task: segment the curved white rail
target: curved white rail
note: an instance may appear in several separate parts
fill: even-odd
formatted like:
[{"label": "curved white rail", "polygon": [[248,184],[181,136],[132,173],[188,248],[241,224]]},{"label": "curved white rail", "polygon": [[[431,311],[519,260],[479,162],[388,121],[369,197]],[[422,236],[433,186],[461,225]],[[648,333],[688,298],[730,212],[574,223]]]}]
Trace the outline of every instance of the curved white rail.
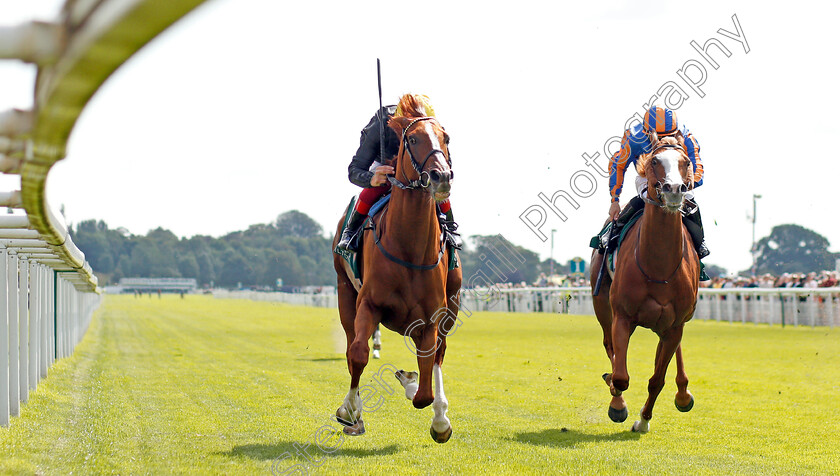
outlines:
[{"label": "curved white rail", "polygon": [[114,71],[145,44],[205,0],[67,0],[57,23],[33,22],[11,27],[0,27],[0,59],[16,59],[35,64],[38,68],[33,111],[12,110],[0,113],[0,173],[21,175],[21,190],[0,191],[0,207],[22,210],[26,215],[0,216],[0,426],[8,426],[10,415],[19,415],[20,407],[56,358],[68,356],[81,339],[100,300],[98,282],[84,255],[73,242],[62,219],[54,213],[46,201],[45,182],[51,167],[65,156],[68,139],[79,116],[91,97]]}]

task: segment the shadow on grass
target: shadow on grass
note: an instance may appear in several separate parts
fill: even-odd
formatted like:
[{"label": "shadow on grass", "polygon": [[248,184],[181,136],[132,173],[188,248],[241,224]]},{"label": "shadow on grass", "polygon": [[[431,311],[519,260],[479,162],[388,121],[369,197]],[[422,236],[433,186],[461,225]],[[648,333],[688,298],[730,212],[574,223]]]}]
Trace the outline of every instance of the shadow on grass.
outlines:
[{"label": "shadow on grass", "polygon": [[325,357],[323,358],[301,358],[295,359],[299,361],[322,362],[341,361],[345,361],[347,357]]},{"label": "shadow on grass", "polygon": [[326,456],[330,457],[343,456],[364,457],[397,454],[400,450],[399,446],[394,444],[379,448],[361,448],[347,449],[339,447],[336,451],[329,453],[323,452],[312,442],[284,441],[270,444],[256,444],[238,445],[229,451],[217,453],[222,456],[233,457],[245,457],[257,460],[274,460],[288,453],[292,459],[298,459],[301,463],[306,461],[305,453],[316,459]]},{"label": "shadow on grass", "polygon": [[574,447],[581,443],[611,441],[637,441],[642,435],[629,431],[624,431],[612,434],[590,434],[572,430],[568,430],[564,429],[549,429],[538,432],[526,432],[517,434],[510,440],[533,445],[553,447]]}]

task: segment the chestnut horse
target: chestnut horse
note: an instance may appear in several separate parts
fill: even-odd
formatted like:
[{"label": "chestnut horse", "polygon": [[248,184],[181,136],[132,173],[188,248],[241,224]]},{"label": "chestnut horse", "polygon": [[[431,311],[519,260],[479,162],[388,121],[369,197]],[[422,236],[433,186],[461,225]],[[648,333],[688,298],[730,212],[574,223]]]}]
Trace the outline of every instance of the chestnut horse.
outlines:
[{"label": "chestnut horse", "polygon": [[[603,343],[612,366],[612,372],[603,376],[613,397],[607,413],[614,422],[624,422],[627,417],[627,408],[622,394],[628,387],[627,352],[630,337],[637,326],[649,328],[659,336],[653,376],[649,380],[647,400],[640,413],[640,420],[634,423],[632,430],[644,433],[648,431],[655,402],[664,385],[666,372],[672,357],[676,352],[677,367],[675,404],[680,411],[687,412],[693,407],[694,399],[687,389],[688,381],[684,368],[680,344],[685,323],[693,317],[697,300],[699,280],[699,260],[688,232],[682,223],[680,210],[683,206],[685,193],[693,187],[692,165],[682,145],[675,139],[667,137],[655,143],[651,153],[641,157],[637,164],[638,174],[647,180],[648,195],[642,217],[627,231],[625,240],[620,246],[613,275],[604,277],[601,292],[593,298],[595,311],[604,335]],[[596,282],[596,273],[604,256],[594,251],[592,258],[592,283]]]},{"label": "chestnut horse", "polygon": [[[401,138],[399,151],[394,163],[395,177],[389,177],[393,186],[388,207],[371,220],[373,227],[366,227],[359,247],[361,283],[360,287],[343,258],[334,255],[340,317],[347,339],[346,357],[351,378],[349,392],[336,413],[338,420],[345,425],[344,432],[352,436],[364,433],[364,424],[361,418],[364,403],[359,394],[360,378],[369,358],[368,341],[380,323],[387,328],[413,340],[419,368],[419,382],[417,372],[397,371],[396,375],[416,409],[433,405],[434,413],[430,433],[437,443],[447,442],[453,431],[446,415],[448,404],[443,387],[442,365],[446,348],[446,334],[454,325],[459,308],[459,293],[462,277],[460,267],[449,271],[449,257],[444,247],[436,204],[449,196],[452,173],[448,147],[448,136],[434,117],[425,117],[422,106],[407,95],[400,103],[404,116],[392,118],[388,124]],[[342,218],[333,244],[335,248],[341,233]]]}]

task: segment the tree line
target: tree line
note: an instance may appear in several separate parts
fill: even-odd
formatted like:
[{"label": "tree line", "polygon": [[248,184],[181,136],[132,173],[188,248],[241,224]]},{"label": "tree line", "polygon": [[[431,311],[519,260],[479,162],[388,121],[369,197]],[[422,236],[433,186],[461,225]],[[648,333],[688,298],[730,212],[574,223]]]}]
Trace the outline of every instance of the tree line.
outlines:
[{"label": "tree line", "polygon": [[[123,228],[111,229],[104,221],[88,220],[70,228],[72,239],[83,253],[103,285],[116,284],[122,277],[174,277],[195,278],[201,287],[241,287],[276,288],[278,281],[288,287],[335,285],[335,275],[332,262],[331,238],[324,236],[323,227],[301,211],[293,210],[279,215],[273,223],[253,225],[246,230],[233,232],[217,238],[201,235],[181,239],[169,230],[157,228],[144,235],[133,235]],[[500,235],[474,235],[465,240],[465,247],[460,253],[465,285],[484,285],[501,282],[530,284],[538,281],[541,274],[549,275],[552,260],[540,260],[537,253],[511,243]],[[828,240],[812,231],[797,225],[780,225],[757,244],[758,273],[805,272],[832,269],[840,253],[828,252]],[[554,271],[559,274],[568,274],[569,264],[554,261]],[[725,272],[724,268],[714,266],[715,271]]]},{"label": "tree line", "polygon": [[[242,287],[275,288],[278,282],[287,287],[335,285],[331,238],[325,237],[323,227],[302,212],[293,210],[282,214],[273,223],[253,225],[246,230],[233,232],[217,238],[199,235],[188,238],[179,238],[169,230],[157,228],[144,235],[133,235],[123,228],[111,228],[102,220],[87,220],[70,227],[72,239],[83,252],[102,285],[115,284],[123,277],[174,277],[195,278],[201,287]],[[460,254],[465,277],[474,275],[485,276],[493,282],[534,282],[544,266],[548,269],[549,261],[541,263],[536,253],[514,245],[499,236],[472,236],[473,250],[465,249]],[[497,256],[504,253],[516,255],[516,259],[506,262]],[[495,257],[481,259],[481,255]]]}]

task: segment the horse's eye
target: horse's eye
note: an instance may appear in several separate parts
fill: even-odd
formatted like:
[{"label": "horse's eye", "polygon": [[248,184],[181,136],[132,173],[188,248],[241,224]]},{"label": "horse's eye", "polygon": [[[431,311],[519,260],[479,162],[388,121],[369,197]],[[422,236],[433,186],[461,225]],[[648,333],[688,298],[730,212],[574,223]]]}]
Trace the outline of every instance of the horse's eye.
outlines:
[{"label": "horse's eye", "polygon": [[654,158],[651,160],[651,164],[654,166],[658,165],[659,162],[658,159]]},{"label": "horse's eye", "polygon": [[415,145],[416,143],[416,138],[412,137],[409,138],[409,142],[411,145]]}]

